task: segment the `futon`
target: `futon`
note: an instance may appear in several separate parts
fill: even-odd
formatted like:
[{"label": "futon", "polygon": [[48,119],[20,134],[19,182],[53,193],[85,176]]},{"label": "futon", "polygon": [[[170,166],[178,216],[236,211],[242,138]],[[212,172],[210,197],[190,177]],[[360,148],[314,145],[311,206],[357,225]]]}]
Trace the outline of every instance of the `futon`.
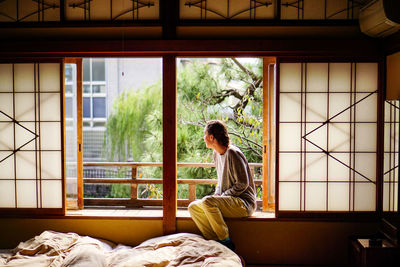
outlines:
[{"label": "futon", "polygon": [[43,233],[28,240],[20,243],[17,247],[9,251],[0,253],[0,266],[41,266],[62,267],[67,266],[72,267],[95,266],[114,266],[118,267],[127,266],[139,267],[140,266],[152,267],[171,266],[222,266],[226,267],[235,266],[242,266],[240,257],[229,249],[215,241],[211,240],[206,240],[202,237],[198,235],[189,233],[180,233],[154,238],[146,241],[135,247],[132,247],[121,244],[116,244],[103,240],[87,236],[82,236],[75,233],[63,233],[51,231],[44,231]]}]

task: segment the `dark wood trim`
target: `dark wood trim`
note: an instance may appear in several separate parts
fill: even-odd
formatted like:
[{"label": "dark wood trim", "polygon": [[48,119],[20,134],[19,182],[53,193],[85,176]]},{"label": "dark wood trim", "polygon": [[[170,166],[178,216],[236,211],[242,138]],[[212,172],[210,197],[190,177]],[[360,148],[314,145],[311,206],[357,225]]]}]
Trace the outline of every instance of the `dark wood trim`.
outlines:
[{"label": "dark wood trim", "polygon": [[160,18],[162,25],[162,39],[169,40],[175,39],[176,37],[176,28],[179,16],[179,0],[170,0],[168,1],[160,1],[159,4],[159,10]]},{"label": "dark wood trim", "polygon": [[377,107],[377,136],[376,143],[377,141],[376,154],[376,210],[381,217],[383,210],[383,197],[384,163],[384,138],[385,134],[384,123],[384,114],[385,92],[384,94],[386,80],[385,75],[386,62],[383,57],[378,63],[378,81],[377,88],[378,86]]},{"label": "dark wood trim", "polygon": [[[123,28],[127,27],[150,26],[161,26],[160,21],[156,20],[94,20],[65,20],[64,22],[60,21],[49,21],[39,22],[35,21],[17,22],[0,22],[0,27],[3,28],[19,29],[24,28],[86,28],[108,28],[119,27]],[[66,1],[62,0],[60,1]]]},{"label": "dark wood trim", "polygon": [[381,217],[377,212],[316,212],[308,211],[304,212],[294,211],[279,211],[279,218],[284,218],[307,219],[314,220],[321,219],[319,220],[340,221],[364,220],[373,221],[379,221]]},{"label": "dark wood trim", "polygon": [[[269,26],[274,27],[278,26],[303,27],[333,27],[337,26],[342,27],[358,27],[359,23],[358,20],[297,20],[287,19],[283,20],[279,19],[258,19],[254,20],[240,19],[207,19],[203,20],[199,19],[185,19],[178,21],[177,26],[222,26],[226,27],[245,26],[253,27],[256,26]],[[237,37],[240,38],[240,36]]]},{"label": "dark wood trim", "polygon": [[39,215],[64,215],[65,213],[63,208],[12,208],[1,208],[0,211],[0,215],[2,218],[6,216],[10,216],[11,217],[21,215],[27,216],[31,216],[34,218]]},{"label": "dark wood trim", "polygon": [[381,60],[383,55],[374,55],[370,54],[370,55],[359,56],[353,55],[332,56],[326,55],[328,56],[317,56],[313,55],[303,56],[280,56],[280,62],[283,63],[348,63],[355,62],[359,63],[378,62]]},{"label": "dark wood trim", "polygon": [[61,147],[61,173],[62,183],[61,181],[62,189],[62,206],[63,214],[65,214],[67,206],[66,189],[66,152],[65,123],[65,86],[64,88],[65,75],[64,62],[63,60],[59,62],[60,68],[59,66],[60,72],[60,119],[61,125],[60,129],[61,133],[61,143],[60,141]]},{"label": "dark wood trim", "polygon": [[60,0],[59,4],[60,6],[59,10],[60,12],[60,23],[65,23],[65,4],[66,6],[65,0]]},{"label": "dark wood trim", "polygon": [[163,200],[163,233],[168,234],[175,233],[176,231],[177,191],[177,152],[176,129],[177,121],[176,100],[177,96],[176,87],[176,57],[173,55],[168,55],[163,57],[163,119]]},{"label": "dark wood trim", "polygon": [[51,41],[39,41],[29,42],[28,46],[26,41],[14,41],[0,42],[0,57],[6,59],[22,60],[28,58],[34,58],[43,57],[47,58],[60,57],[108,57],[161,56],[167,54],[174,54],[177,56],[215,56],[219,57],[226,56],[290,56],[294,57],[305,56],[305,57],[316,56],[324,57],[324,61],[330,58],[369,57],[377,57],[382,55],[383,53],[376,41],[364,40],[120,40],[116,41],[106,40],[99,41],[91,40],[83,41],[53,40]]},{"label": "dark wood trim", "polygon": [[279,121],[280,109],[280,60],[279,56],[276,60],[276,88],[275,97],[276,101],[275,116],[275,154],[275,208],[275,215],[278,219],[280,217],[279,202],[279,151],[280,153],[279,146],[279,125],[280,119]]},{"label": "dark wood trim", "polygon": [[400,31],[389,36],[383,40],[383,49],[381,50],[384,50],[386,56],[393,54],[400,51]]}]

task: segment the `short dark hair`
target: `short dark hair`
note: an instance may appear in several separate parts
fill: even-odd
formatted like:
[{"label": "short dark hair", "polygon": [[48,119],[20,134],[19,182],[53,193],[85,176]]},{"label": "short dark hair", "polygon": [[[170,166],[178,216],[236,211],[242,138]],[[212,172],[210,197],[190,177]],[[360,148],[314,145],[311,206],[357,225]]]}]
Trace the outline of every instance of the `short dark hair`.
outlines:
[{"label": "short dark hair", "polygon": [[213,135],[214,137],[218,142],[220,144],[226,147],[228,147],[230,143],[230,139],[228,133],[225,123],[219,120],[212,120],[207,122],[205,129],[208,135]]}]

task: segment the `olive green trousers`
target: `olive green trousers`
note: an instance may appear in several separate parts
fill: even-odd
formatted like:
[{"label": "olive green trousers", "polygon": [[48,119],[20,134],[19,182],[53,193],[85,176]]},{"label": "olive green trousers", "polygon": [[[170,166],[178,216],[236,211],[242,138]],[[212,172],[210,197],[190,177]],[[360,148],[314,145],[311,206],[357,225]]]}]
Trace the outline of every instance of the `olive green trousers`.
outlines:
[{"label": "olive green trousers", "polygon": [[243,200],[237,197],[227,196],[207,196],[202,199],[194,201],[189,204],[188,209],[193,220],[203,235],[206,239],[223,240],[229,237],[229,231],[224,218],[230,218],[247,217],[248,213],[245,207]]}]

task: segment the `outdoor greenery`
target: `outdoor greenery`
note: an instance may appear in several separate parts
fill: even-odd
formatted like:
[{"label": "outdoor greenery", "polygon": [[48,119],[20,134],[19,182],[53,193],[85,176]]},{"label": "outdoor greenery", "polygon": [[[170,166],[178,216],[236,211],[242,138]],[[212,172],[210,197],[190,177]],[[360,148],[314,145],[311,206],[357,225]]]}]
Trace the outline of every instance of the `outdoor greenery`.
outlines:
[{"label": "outdoor greenery", "polygon": [[[224,120],[228,126],[231,142],[240,148],[246,156],[249,162],[262,162],[262,59],[243,60],[234,58],[223,58],[221,59],[181,59],[178,67],[177,82],[177,117],[178,121],[177,130],[177,162],[192,162],[197,163],[212,162],[212,151],[206,148],[203,139],[205,122],[212,119]],[[162,97],[161,82],[145,88],[124,92],[115,101],[106,126],[105,145],[112,149],[108,154],[109,160],[144,162],[162,162]],[[183,167],[178,169],[178,178],[216,178],[215,168]],[[148,185],[139,189],[140,197],[158,198],[162,196],[161,185]],[[154,167],[144,167],[138,170],[138,175],[145,178],[162,178],[162,169]],[[124,185],[113,185],[110,197],[130,197],[129,187]],[[196,194],[198,198],[213,193],[213,186],[203,185],[198,185]],[[188,186],[178,185],[178,198],[188,198]]]}]

